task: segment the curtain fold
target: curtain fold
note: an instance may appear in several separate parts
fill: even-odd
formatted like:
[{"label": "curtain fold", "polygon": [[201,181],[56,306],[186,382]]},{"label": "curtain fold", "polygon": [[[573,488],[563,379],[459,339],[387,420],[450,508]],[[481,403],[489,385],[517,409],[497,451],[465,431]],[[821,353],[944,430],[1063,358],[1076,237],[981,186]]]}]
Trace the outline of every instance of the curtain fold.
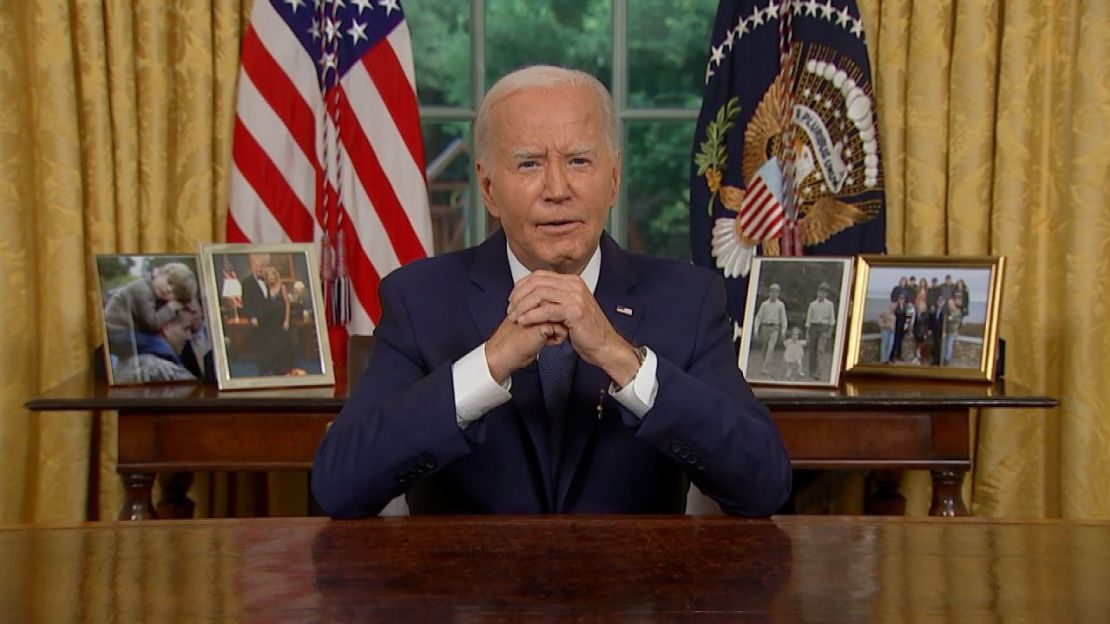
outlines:
[{"label": "curtain fold", "polygon": [[[1107,304],[1100,279],[1110,273],[1110,6],[1103,0],[1017,1],[859,0],[873,57],[887,196],[888,247],[893,255],[1007,255],[1001,333],[1007,341],[1007,379],[1062,400],[1059,409],[985,411],[978,417],[975,468],[965,487],[974,514],[993,516],[1110,517],[1110,360]],[[98,457],[89,457],[92,416],[86,413],[30,414],[21,403],[73,375],[87,374],[99,322],[92,257],[96,253],[195,252],[198,243],[222,239],[239,48],[249,13],[249,1],[175,0],[164,2],[29,0],[0,3],[0,292],[5,294],[0,308],[0,447],[0,522],[83,520],[89,469],[99,470],[101,518],[114,518],[122,499],[115,468],[116,424],[113,414],[103,414]],[[902,483],[912,514],[928,510],[928,476],[913,474]],[[193,489],[199,515],[224,512],[209,502],[229,484],[200,478]],[[289,490],[268,499],[296,504]]]},{"label": "curtain fold", "polygon": [[[114,414],[103,413],[98,458],[90,458],[91,413],[28,413],[22,402],[74,375],[89,373],[92,349],[99,343],[99,307],[92,258],[97,253],[195,252],[198,244],[222,238],[227,198],[227,175],[239,45],[250,7],[233,2],[184,0],[153,2],[34,0],[0,3],[0,172],[0,256],[3,260],[0,346],[7,355],[0,364],[0,482],[0,522],[81,520],[85,518],[89,470],[99,470],[99,517],[115,518],[123,498],[115,470],[116,426]],[[206,502],[206,479],[197,485],[198,502]]]},{"label": "curtain fold", "polygon": [[[965,488],[974,514],[993,516],[1110,517],[1110,391],[1106,383],[1108,369],[1106,305],[1097,281],[1110,267],[1110,49],[1110,8],[1103,2],[914,2],[859,0],[872,37],[888,202],[888,246],[893,255],[1004,255],[1008,258],[1000,333],[1007,342],[1006,379],[1061,399],[1055,410],[985,410],[974,429],[975,467]],[[929,479],[913,474],[902,483],[912,513],[926,513]]]}]

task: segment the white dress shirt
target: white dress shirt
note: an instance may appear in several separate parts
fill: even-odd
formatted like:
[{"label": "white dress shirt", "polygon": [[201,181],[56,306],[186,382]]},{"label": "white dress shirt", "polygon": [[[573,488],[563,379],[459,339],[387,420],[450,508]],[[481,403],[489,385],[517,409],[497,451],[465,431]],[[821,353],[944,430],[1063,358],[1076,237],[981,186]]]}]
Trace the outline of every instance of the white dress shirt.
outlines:
[{"label": "white dress shirt", "polygon": [[[499,384],[491,375],[485,353],[485,342],[452,364],[452,371],[457,423],[463,428],[482,417],[485,413],[511,399],[511,378],[507,379],[505,384]],[[647,348],[645,358],[631,383],[618,391],[611,381],[608,393],[637,417],[642,418],[652,407],[658,390],[657,359],[651,348]],[[580,275],[592,294],[595,290],[600,275],[601,255],[599,246]],[[530,272],[506,245],[506,252],[514,284],[528,276]]]}]

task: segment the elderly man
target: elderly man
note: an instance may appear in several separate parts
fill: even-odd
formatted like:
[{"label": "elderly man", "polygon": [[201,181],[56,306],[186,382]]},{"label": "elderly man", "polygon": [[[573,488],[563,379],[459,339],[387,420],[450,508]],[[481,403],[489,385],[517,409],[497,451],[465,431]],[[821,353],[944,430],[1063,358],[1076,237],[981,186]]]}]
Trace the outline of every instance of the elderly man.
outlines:
[{"label": "elderly man", "polygon": [[777,430],[738,372],[720,277],[682,263],[626,253],[602,230],[621,184],[617,126],[609,94],[595,78],[577,71],[535,65],[507,75],[489,90],[476,120],[476,171],[486,208],[503,226],[478,247],[411,264],[390,274],[379,286],[383,310],[373,359],[316,452],[311,489],[324,510],[337,518],[377,514],[392,498],[405,492],[412,513],[682,513],[690,480],[732,514],[772,514],[789,494],[789,462]]}]

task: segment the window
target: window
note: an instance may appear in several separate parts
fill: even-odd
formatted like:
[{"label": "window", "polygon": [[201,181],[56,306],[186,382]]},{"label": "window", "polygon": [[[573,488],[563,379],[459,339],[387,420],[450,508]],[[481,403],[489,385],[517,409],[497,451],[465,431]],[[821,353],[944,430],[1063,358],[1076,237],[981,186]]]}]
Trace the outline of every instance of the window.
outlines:
[{"label": "window", "polygon": [[479,0],[443,2],[439,0],[406,0],[405,9],[412,36],[428,170],[437,254],[480,242],[493,227],[473,183],[471,126],[485,88],[511,69],[528,64],[547,63],[582,69],[598,77],[612,91],[622,127],[623,193],[611,214],[609,231],[625,248],[688,260],[688,183],[694,127],[701,100],[706,53],[717,1],[713,0]]}]

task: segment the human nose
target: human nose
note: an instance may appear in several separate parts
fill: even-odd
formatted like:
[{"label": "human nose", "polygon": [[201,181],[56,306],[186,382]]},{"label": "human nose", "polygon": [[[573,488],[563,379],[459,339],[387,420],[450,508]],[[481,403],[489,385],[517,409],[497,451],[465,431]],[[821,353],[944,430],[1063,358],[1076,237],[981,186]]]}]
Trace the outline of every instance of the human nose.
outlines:
[{"label": "human nose", "polygon": [[544,189],[544,196],[547,201],[561,201],[567,198],[569,188],[566,173],[561,165],[557,164],[545,168]]}]

